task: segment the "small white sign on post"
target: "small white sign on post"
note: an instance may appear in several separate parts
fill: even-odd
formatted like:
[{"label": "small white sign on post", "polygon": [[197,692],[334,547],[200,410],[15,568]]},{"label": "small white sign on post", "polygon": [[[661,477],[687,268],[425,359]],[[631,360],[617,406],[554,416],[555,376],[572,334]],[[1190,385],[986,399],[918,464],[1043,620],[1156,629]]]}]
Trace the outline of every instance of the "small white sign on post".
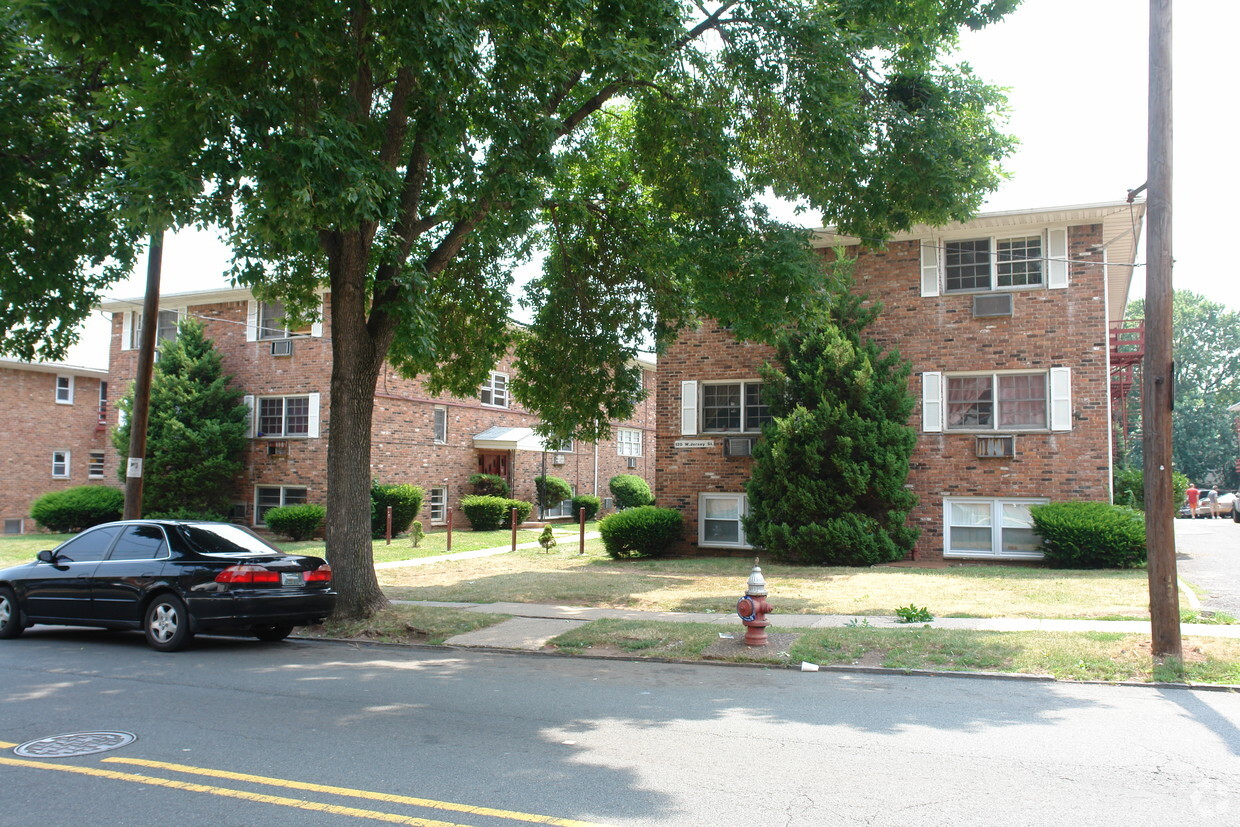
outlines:
[{"label": "small white sign on post", "polygon": [[126,476],[130,478],[141,478],[143,475],[143,458],[130,458],[128,459]]},{"label": "small white sign on post", "polygon": [[673,447],[678,449],[687,448],[707,448],[714,447],[715,443],[714,439],[698,439],[696,440],[688,439],[676,440]]}]

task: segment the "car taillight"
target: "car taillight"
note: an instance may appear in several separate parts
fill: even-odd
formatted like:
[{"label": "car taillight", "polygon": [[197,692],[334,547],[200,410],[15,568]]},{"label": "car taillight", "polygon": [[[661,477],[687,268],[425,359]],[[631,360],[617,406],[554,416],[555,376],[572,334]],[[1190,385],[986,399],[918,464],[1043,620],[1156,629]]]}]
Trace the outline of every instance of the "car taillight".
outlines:
[{"label": "car taillight", "polygon": [[332,579],[332,571],[329,564],[324,564],[312,571],[306,572],[305,579],[306,583],[315,582],[321,582],[330,583]]},{"label": "car taillight", "polygon": [[219,583],[238,584],[280,584],[280,574],[276,571],[269,570],[261,566],[253,565],[233,565],[220,572],[214,580]]}]

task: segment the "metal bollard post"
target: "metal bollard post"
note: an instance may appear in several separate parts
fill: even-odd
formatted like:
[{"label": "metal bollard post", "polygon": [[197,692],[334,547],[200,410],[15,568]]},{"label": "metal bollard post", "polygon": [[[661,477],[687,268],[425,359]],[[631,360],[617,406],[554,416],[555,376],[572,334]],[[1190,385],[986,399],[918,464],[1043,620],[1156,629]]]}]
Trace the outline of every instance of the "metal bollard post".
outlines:
[{"label": "metal bollard post", "polygon": [[391,505],[386,508],[386,544],[390,545],[392,536],[392,517],[393,509]]}]

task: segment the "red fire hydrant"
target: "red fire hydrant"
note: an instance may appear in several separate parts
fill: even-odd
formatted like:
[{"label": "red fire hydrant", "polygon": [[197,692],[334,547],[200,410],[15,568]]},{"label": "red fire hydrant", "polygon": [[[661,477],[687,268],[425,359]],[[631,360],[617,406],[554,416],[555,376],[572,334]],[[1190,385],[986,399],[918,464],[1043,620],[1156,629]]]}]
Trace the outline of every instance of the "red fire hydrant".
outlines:
[{"label": "red fire hydrant", "polygon": [[767,594],[766,585],[756,557],[755,564],[750,574],[745,595],[738,601],[737,612],[747,629],[743,642],[750,646],[765,646],[769,640],[765,628],[770,624],[765,615],[773,611],[773,607],[765,600]]}]

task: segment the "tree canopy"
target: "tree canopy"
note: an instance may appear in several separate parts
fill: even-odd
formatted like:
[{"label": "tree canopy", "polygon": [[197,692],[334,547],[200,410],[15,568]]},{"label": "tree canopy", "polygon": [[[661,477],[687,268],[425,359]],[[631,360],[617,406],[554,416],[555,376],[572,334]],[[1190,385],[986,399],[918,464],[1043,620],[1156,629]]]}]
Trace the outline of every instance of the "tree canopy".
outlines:
[{"label": "tree canopy", "polygon": [[[238,0],[209,4],[184,0],[42,0],[22,7],[57,60],[105,61],[112,91],[93,100],[114,130],[130,211],[147,225],[197,223],[221,227],[236,254],[230,276],[301,315],[314,312],[319,289],[329,289],[333,355],[327,525],[342,614],[363,614],[384,603],[371,567],[366,504],[374,384],[383,363],[426,378],[429,389],[469,397],[508,346],[518,349],[514,396],[543,418],[542,431],[591,440],[631,413],[640,376],[630,357],[650,336],[660,348],[697,315],[716,317],[746,338],[763,338],[804,304],[821,280],[806,232],[771,219],[761,200],[768,193],[799,199],[843,230],[876,239],[917,222],[939,223],[968,217],[999,180],[998,161],[1012,146],[996,125],[1004,98],[967,69],[944,61],[963,27],[977,28],[1001,18],[1017,0],[726,0],[705,6],[672,0],[553,3],[512,0],[436,1]],[[543,273],[523,290],[532,322],[522,330],[509,325],[513,266],[536,250],[546,252]],[[96,294],[109,280],[102,274],[83,291]]]}]

